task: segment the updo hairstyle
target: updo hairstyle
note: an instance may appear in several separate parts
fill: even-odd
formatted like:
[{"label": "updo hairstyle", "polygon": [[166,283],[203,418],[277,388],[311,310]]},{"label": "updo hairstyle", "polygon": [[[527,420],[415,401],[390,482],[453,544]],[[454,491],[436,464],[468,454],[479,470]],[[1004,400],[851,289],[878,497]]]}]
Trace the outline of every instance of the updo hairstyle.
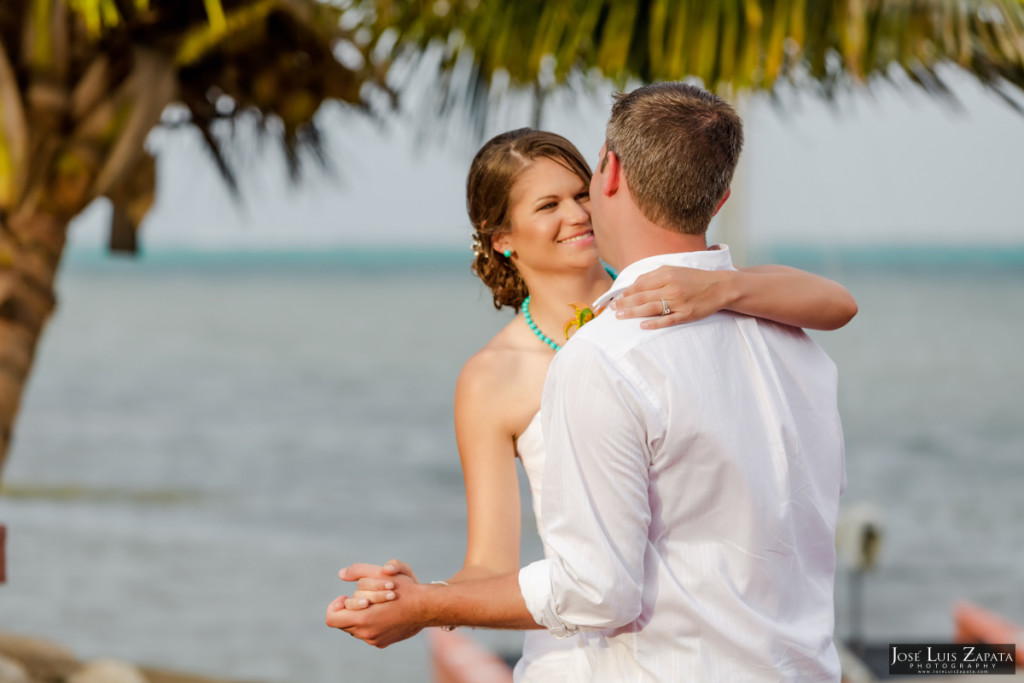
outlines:
[{"label": "updo hairstyle", "polygon": [[585,184],[589,185],[591,174],[589,167],[577,148],[561,135],[529,128],[521,128],[498,135],[486,143],[477,153],[471,165],[467,180],[467,211],[474,230],[474,259],[472,270],[492,291],[494,307],[499,310],[506,305],[517,310],[529,293],[523,280],[511,259],[493,249],[493,238],[511,230],[511,193],[515,183],[532,162],[543,157],[558,163],[578,176]]}]

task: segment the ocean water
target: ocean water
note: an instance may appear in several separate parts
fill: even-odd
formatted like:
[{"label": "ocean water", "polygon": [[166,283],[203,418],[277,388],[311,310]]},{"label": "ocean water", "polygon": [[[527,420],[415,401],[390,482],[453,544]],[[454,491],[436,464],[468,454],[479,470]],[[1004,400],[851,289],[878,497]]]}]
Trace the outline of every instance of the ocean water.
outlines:
[{"label": "ocean water", "polygon": [[[465,519],[461,478],[451,423],[452,392],[460,364],[506,322],[468,271],[464,255],[363,254],[283,257],[170,255],[127,262],[78,257],[67,264],[59,282],[60,310],[48,328],[27,393],[0,499],[0,521],[8,526],[8,583],[0,587],[0,629],[62,641],[83,658],[114,656],[160,666],[271,683],[428,681],[427,651],[422,636],[380,652],[322,624],[325,605],[345,589],[335,571],[353,561],[408,560],[423,580],[446,577],[461,565]],[[969,599],[1024,624],[1024,358],[1020,352],[1024,335],[1024,258],[957,262],[936,258],[878,263],[864,257],[789,255],[789,259],[844,282],[857,297],[862,311],[845,330],[814,334],[839,365],[849,481],[843,505],[872,502],[885,517],[881,565],[864,580],[864,626],[868,640],[950,638],[953,601]],[[838,634],[849,633],[846,572],[837,581]],[[499,650],[515,651],[518,634],[477,631],[475,635]],[[523,560],[539,556],[539,543],[527,536]],[[526,505],[523,526],[533,524]]]}]

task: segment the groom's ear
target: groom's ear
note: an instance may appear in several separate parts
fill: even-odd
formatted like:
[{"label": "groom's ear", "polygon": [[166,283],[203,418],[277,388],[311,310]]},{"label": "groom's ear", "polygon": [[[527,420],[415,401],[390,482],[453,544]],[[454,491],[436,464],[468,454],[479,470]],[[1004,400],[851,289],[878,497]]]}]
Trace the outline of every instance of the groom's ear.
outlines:
[{"label": "groom's ear", "polygon": [[606,196],[612,196],[618,191],[622,168],[619,160],[616,154],[611,151],[607,151],[603,163],[603,171],[606,176],[602,192]]},{"label": "groom's ear", "polygon": [[727,188],[726,192],[718,204],[713,215],[717,215],[717,214],[730,196],[731,194],[731,188]]}]

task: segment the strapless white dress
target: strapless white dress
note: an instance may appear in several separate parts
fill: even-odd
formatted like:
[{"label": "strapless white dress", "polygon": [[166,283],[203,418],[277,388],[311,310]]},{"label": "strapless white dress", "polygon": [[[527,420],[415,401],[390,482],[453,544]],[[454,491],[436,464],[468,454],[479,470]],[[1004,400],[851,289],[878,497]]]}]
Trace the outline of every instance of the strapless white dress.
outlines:
[{"label": "strapless white dress", "polygon": [[[514,670],[514,683],[548,683],[565,681],[567,677],[570,653],[576,646],[577,637],[555,638],[546,630],[526,630],[522,656]],[[516,441],[516,450],[529,482],[534,513],[538,526],[538,530],[542,529],[541,493],[546,452],[539,411]],[[547,555],[548,549],[545,543],[544,550]],[[544,539],[541,532],[542,544]]]}]

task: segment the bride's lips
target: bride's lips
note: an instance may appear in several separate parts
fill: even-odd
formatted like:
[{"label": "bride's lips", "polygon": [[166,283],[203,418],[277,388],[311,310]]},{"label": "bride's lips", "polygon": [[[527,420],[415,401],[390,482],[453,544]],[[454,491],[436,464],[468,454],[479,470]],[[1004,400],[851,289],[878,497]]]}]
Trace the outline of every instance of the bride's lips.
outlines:
[{"label": "bride's lips", "polygon": [[558,241],[559,244],[571,244],[580,243],[588,241],[593,241],[593,231],[587,230]]}]

